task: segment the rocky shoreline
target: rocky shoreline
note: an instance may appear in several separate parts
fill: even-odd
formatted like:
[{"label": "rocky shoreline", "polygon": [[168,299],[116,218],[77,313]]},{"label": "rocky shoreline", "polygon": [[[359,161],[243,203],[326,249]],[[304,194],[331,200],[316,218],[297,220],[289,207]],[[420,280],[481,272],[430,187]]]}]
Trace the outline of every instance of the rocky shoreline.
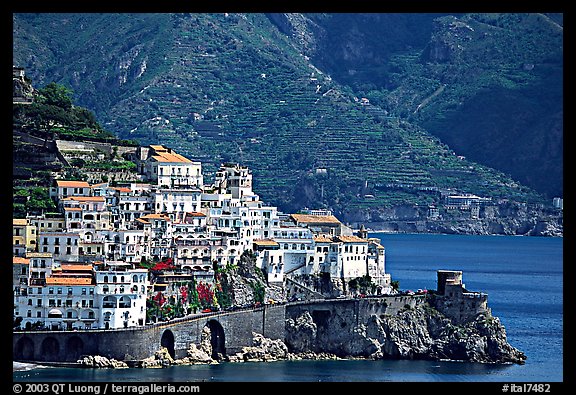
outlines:
[{"label": "rocky shoreline", "polygon": [[[210,331],[206,327],[199,345],[191,343],[184,358],[176,359],[171,356],[167,348],[161,348],[152,356],[134,364],[138,368],[162,368],[179,365],[256,362],[315,360],[340,360],[361,359],[376,360],[387,359],[468,361],[479,363],[524,364],[527,358],[525,354],[508,343],[505,330],[499,319],[489,314],[482,314],[467,323],[458,325],[428,304],[424,304],[413,308],[407,308],[395,315],[380,317],[373,314],[364,322],[359,322],[353,329],[353,335],[344,339],[338,328],[320,328],[323,333],[307,311],[296,318],[287,320],[286,340],[265,338],[262,334],[253,332],[252,344],[243,347],[241,351],[231,355],[214,355],[210,341]],[[127,364],[121,361],[109,360],[100,356],[90,356],[78,361],[83,367],[102,368],[127,368]]]}]

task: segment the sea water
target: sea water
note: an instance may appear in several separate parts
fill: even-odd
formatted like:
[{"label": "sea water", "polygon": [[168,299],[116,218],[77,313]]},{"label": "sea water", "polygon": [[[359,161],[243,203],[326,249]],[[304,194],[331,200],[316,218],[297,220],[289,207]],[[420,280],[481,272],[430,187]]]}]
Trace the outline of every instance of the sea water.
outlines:
[{"label": "sea water", "polygon": [[21,364],[13,372],[13,381],[46,382],[94,381],[103,382],[363,382],[504,382],[508,383],[529,382],[562,382],[564,378],[563,349],[563,238],[547,238],[519,236],[487,236],[373,233],[369,237],[379,237],[386,250],[386,270],[403,290],[436,289],[436,270],[462,270],[464,284],[468,290],[488,293],[488,305],[505,327],[509,343],[525,353],[528,358],[524,365],[508,364],[489,364],[443,361],[410,361],[406,360],[280,361],[264,363],[223,363],[212,365],[175,366],[163,369],[121,369],[117,370],[43,367]]}]

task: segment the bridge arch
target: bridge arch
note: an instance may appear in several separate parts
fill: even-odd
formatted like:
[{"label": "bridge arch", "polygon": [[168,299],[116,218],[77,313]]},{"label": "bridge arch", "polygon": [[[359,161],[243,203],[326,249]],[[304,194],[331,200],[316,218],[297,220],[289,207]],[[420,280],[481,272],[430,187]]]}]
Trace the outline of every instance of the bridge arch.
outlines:
[{"label": "bridge arch", "polygon": [[212,354],[211,357],[216,360],[219,360],[221,357],[226,355],[225,342],[225,335],[224,330],[220,322],[215,319],[212,319],[207,322],[206,326],[210,329],[210,342],[212,350]]},{"label": "bridge arch", "polygon": [[161,347],[166,347],[168,351],[168,352],[173,359],[175,358],[175,340],[173,332],[171,330],[167,329],[162,334],[160,343]]},{"label": "bridge arch", "polygon": [[28,337],[23,337],[17,341],[14,352],[14,360],[30,361],[34,360],[34,344],[33,340]]},{"label": "bridge arch", "polygon": [[60,351],[60,345],[57,339],[51,336],[44,338],[41,344],[41,351],[40,360],[49,361],[58,360]]},{"label": "bridge arch", "polygon": [[78,336],[72,336],[67,340],[65,349],[66,353],[65,358],[69,361],[76,361],[82,356],[84,348],[84,343],[82,339]]}]

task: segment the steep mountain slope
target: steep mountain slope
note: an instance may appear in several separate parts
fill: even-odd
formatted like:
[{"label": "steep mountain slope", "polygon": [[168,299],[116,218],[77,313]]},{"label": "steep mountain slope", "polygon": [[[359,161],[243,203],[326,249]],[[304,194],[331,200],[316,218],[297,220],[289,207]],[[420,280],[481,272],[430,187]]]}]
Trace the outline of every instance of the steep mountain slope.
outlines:
[{"label": "steep mountain slope", "polygon": [[389,111],[423,127],[459,153],[475,161],[501,170],[550,197],[562,195],[563,163],[563,14],[525,14],[481,14],[447,15],[423,14],[393,15],[388,14],[306,15],[303,22],[292,17],[274,17],[284,32],[295,35],[306,27],[312,32],[322,29],[315,44],[304,46],[312,59],[337,80],[350,85],[356,92]]},{"label": "steep mountain slope", "polygon": [[[159,142],[203,163],[209,177],[223,161],[238,161],[254,170],[256,191],[267,201],[286,211],[298,210],[304,206],[332,208],[339,215],[351,210],[409,203],[428,204],[438,202],[440,190],[450,188],[479,195],[540,202],[542,197],[497,171],[457,157],[451,149],[402,114],[405,102],[396,89],[397,107],[375,96],[368,102],[315,66],[306,51],[320,51],[326,16],[291,16],[317,36],[287,34],[278,28],[280,20],[261,14],[15,14],[14,19],[14,64],[25,67],[28,75],[41,86],[53,80],[72,88],[80,104],[94,110],[101,124],[122,138],[137,139],[143,144]],[[425,33],[414,38],[414,45],[424,42]],[[411,51],[410,58],[418,59],[418,51]]]}]

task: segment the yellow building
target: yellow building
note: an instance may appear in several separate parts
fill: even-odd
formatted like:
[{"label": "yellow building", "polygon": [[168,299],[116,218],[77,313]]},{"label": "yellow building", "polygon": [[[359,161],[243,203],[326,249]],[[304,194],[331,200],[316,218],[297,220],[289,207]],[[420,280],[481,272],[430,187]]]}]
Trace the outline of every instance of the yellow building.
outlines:
[{"label": "yellow building", "polygon": [[31,252],[35,251],[36,247],[36,227],[30,224],[28,219],[21,219],[13,218],[13,256],[25,256],[27,252]]}]

